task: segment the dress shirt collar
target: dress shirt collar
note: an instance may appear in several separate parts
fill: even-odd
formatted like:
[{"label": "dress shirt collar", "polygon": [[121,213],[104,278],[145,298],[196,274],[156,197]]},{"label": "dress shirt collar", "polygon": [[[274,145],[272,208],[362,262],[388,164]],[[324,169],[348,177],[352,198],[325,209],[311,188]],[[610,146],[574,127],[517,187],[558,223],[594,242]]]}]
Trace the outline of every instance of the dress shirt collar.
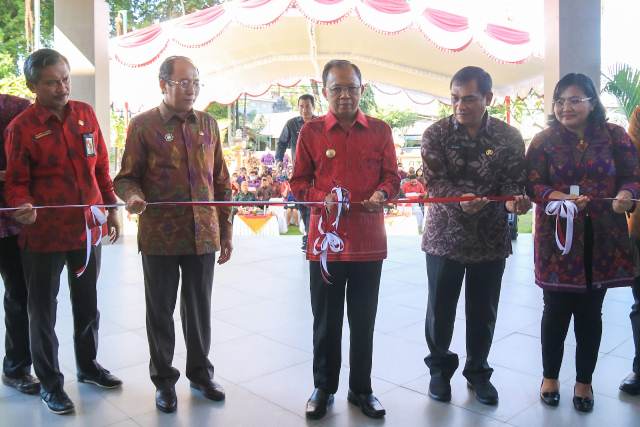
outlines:
[{"label": "dress shirt collar", "polygon": [[[53,116],[57,121],[57,116],[49,109],[41,105],[37,100],[34,104],[35,108],[35,115],[39,122],[44,125]],[[64,108],[64,112],[63,121],[69,114],[73,109],[69,101]]]},{"label": "dress shirt collar", "polygon": [[175,117],[180,121],[188,120],[194,122],[197,120],[195,113],[193,109],[186,114],[182,116],[173,110],[173,109],[166,105],[164,101],[158,107],[163,124],[167,124],[169,121]]},{"label": "dress shirt collar", "polygon": [[[327,131],[331,129],[335,126],[339,124],[338,120],[334,114],[330,110],[325,117],[325,130]],[[357,111],[356,118],[354,124],[358,123],[365,128],[369,127],[367,118],[363,112],[359,108]]]},{"label": "dress shirt collar", "polygon": [[[491,137],[491,130],[490,123],[492,119],[487,110],[485,112],[482,119],[482,124],[479,130],[478,134],[485,133]],[[465,128],[462,124],[458,122],[454,114],[451,117],[451,122],[453,125],[454,131],[459,132],[457,131],[462,131],[466,134],[467,133]]]}]

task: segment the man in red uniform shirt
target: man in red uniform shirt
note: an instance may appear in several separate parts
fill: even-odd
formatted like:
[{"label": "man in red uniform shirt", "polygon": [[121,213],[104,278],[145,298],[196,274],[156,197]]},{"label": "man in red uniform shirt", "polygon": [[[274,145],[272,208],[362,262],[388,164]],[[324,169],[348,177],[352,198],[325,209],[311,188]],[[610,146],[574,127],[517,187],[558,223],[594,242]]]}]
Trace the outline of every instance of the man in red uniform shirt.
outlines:
[{"label": "man in red uniform shirt", "polygon": [[[97,363],[99,313],[96,302],[96,286],[100,263],[100,246],[92,246],[87,267],[79,278],[73,273],[84,266],[86,255],[86,221],[83,209],[73,208],[35,210],[32,206],[87,204],[91,205],[116,203],[116,199],[109,173],[108,153],[93,109],[88,104],[69,100],[70,85],[68,60],[56,51],[49,49],[41,49],[31,54],[25,62],[24,72],[28,88],[36,94],[36,102],[12,121],[6,132],[7,167],[5,196],[9,205],[20,208],[14,218],[24,225],[19,241],[28,295],[28,309],[34,370],[41,383],[40,397],[52,412],[60,414],[71,412],[75,407],[63,389],[64,379],[58,364],[58,342],[55,332],[57,301],[61,273],[66,263],[69,274],[69,285],[74,321],[74,343],[78,380],[105,388],[119,387],[122,382]],[[115,241],[120,233],[116,210],[111,210],[107,219],[111,240]],[[98,236],[98,226],[91,230],[92,236]]]},{"label": "man in red uniform shirt", "polygon": [[391,129],[384,122],[364,115],[357,106],[364,89],[360,71],[356,65],[344,60],[333,60],[326,64],[323,73],[323,93],[329,104],[328,114],[306,123],[300,131],[291,188],[297,200],[323,202],[335,213],[337,197],[331,190],[337,186],[349,191],[351,207],[340,220],[338,233],[345,239],[342,252],[328,254],[328,271],[331,276],[331,285],[323,281],[319,257],[314,249],[317,239],[322,239],[318,227],[321,208],[312,208],[307,254],[310,264],[310,280],[311,302],[314,319],[313,331],[314,353],[313,373],[315,389],[306,406],[306,417],[317,419],[323,417],[337,390],[341,363],[341,339],[345,294],[351,331],[350,354],[349,402],[360,407],[365,415],[376,418],[384,416],[385,410],[371,391],[371,377],[373,336],[382,261],[386,256],[386,239],[382,208],[385,199],[395,196],[399,188],[397,164]]},{"label": "man in red uniform shirt", "polygon": [[[22,393],[31,394],[37,394],[40,389],[40,383],[30,373],[32,363],[29,342],[29,329],[27,305],[27,291],[25,283],[17,237],[20,231],[20,227],[9,212],[2,212],[0,216],[0,271],[4,284],[4,307],[6,331],[5,336],[5,356],[3,362],[2,381],[5,385],[15,388]],[[4,131],[13,118],[26,109],[31,104],[28,100],[13,96],[1,94],[0,99],[0,207],[5,207],[4,194],[4,187],[6,164],[6,158],[4,152]]]}]

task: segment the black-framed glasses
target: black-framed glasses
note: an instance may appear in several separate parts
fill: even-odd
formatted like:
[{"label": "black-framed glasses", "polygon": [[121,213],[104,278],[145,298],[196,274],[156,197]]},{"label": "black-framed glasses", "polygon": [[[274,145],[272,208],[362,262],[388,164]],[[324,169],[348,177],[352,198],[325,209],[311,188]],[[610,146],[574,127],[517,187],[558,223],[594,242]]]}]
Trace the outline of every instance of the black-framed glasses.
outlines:
[{"label": "black-framed glasses", "polygon": [[328,88],[328,91],[333,95],[340,95],[345,92],[349,95],[353,96],[359,94],[361,87],[359,86],[333,86]]},{"label": "black-framed glasses", "polygon": [[171,80],[167,79],[166,82],[172,85],[176,86],[180,86],[183,90],[187,90],[188,88],[192,87],[197,90],[198,89],[202,88],[204,85],[198,80],[193,80],[185,79],[178,81]]},{"label": "black-framed glasses", "polygon": [[580,97],[574,96],[576,97],[562,98],[558,98],[553,101],[553,106],[558,108],[562,108],[566,105],[573,107],[577,106],[582,103],[588,101],[592,99],[591,97]]}]

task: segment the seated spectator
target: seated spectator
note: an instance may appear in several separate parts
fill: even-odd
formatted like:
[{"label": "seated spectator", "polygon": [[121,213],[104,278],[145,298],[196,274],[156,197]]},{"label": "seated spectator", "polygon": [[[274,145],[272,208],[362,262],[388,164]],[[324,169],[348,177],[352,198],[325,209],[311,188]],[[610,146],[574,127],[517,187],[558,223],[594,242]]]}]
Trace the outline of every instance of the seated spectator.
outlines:
[{"label": "seated spectator", "polygon": [[248,180],[248,187],[249,191],[254,192],[255,192],[260,185],[260,179],[256,170],[252,170],[249,175]]},{"label": "seated spectator", "polygon": [[278,198],[283,197],[281,190],[281,184],[278,182],[274,182],[273,176],[269,175],[266,177],[271,189],[271,197],[274,198]]},{"label": "seated spectator", "polygon": [[427,186],[426,185],[426,181],[423,175],[423,170],[422,166],[417,169],[416,174],[418,182],[420,182],[426,190]]},{"label": "seated spectator", "polygon": [[261,177],[261,182],[260,186],[256,191],[255,196],[258,201],[268,201],[272,196],[272,187],[267,176],[262,178]]},{"label": "seated spectator", "polygon": [[230,183],[231,183],[232,195],[233,196],[234,196],[240,191],[240,187],[238,183],[238,173],[234,172],[232,175]]},{"label": "seated spectator", "polygon": [[[287,225],[293,225],[299,228],[300,216],[299,211],[295,203],[285,205],[286,215],[286,219]],[[281,195],[286,201],[291,202],[295,202],[295,200],[288,180],[285,176],[285,180],[281,184]]]},{"label": "seated spectator", "polygon": [[240,167],[238,174],[237,183],[239,186],[242,182],[247,180],[247,169],[244,167]]},{"label": "seated spectator", "polygon": [[406,195],[409,193],[416,193],[421,194],[425,193],[425,187],[417,180],[417,176],[415,174],[411,174],[404,183],[401,187],[402,189],[402,193]]},{"label": "seated spectator", "polygon": [[[246,201],[256,201],[256,197],[253,193],[249,191],[249,186],[247,181],[243,181],[240,185],[240,191],[233,197],[233,201],[245,202]],[[240,214],[246,213],[251,210],[251,207],[232,207],[232,218],[237,213],[242,213]]]},{"label": "seated spectator", "polygon": [[398,162],[398,176],[399,176],[401,180],[406,178],[408,174],[406,173],[408,172],[404,171],[403,166],[401,162]]}]

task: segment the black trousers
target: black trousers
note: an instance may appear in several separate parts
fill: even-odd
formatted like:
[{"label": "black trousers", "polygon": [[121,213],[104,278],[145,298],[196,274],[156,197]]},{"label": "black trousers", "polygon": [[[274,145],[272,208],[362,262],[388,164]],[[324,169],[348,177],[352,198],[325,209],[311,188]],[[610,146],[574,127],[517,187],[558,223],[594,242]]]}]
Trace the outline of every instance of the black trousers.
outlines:
[{"label": "black trousers", "polygon": [[546,379],[558,379],[560,369],[564,351],[564,343],[572,316],[574,317],[574,330],[576,337],[576,381],[585,384],[590,384],[597,360],[602,332],[601,310],[606,290],[590,290],[585,293],[574,293],[551,291],[544,290],[544,310],[542,320],[541,332],[543,367],[543,374]]},{"label": "black trousers", "polygon": [[584,258],[585,274],[587,291],[583,293],[573,293],[545,290],[543,294],[544,300],[544,309],[541,324],[541,336],[543,367],[543,374],[545,378],[552,379],[558,378],[564,351],[564,343],[572,315],[574,319],[574,331],[576,338],[576,381],[585,384],[590,384],[597,360],[602,334],[602,306],[606,293],[606,289],[592,290],[593,243],[593,231],[591,219],[587,216],[585,222],[584,245]]},{"label": "black trousers", "polygon": [[16,378],[30,373],[32,363],[29,340],[29,328],[27,302],[27,292],[19,249],[16,236],[0,238],[0,274],[3,280],[5,289],[4,294],[5,332],[5,356],[3,362],[3,372],[6,376]]},{"label": "black trousers", "polygon": [[65,382],[58,363],[58,341],[55,331],[57,308],[57,297],[60,285],[60,274],[66,264],[68,272],[68,279],[72,308],[74,327],[74,346],[77,371],[89,375],[97,375],[101,368],[96,359],[98,343],[99,315],[96,288],[100,265],[101,247],[92,247],[89,264],[83,275],[77,279],[74,272],[85,263],[85,250],[77,250],[65,252],[31,252],[25,249],[21,253],[28,294],[28,311],[30,323],[31,349],[35,373],[40,380],[42,387],[49,392],[62,387]]},{"label": "black trousers", "polygon": [[505,268],[505,260],[465,264],[444,257],[427,254],[426,258],[428,281],[428,297],[425,327],[425,334],[430,353],[424,360],[430,371],[431,376],[450,379],[457,368],[459,363],[458,355],[449,350],[452,338],[457,304],[460,295],[463,278],[465,278],[466,347],[467,351],[467,358],[463,374],[470,382],[489,380],[493,371],[489,366],[487,360],[492,342],[497,315],[502,276]]},{"label": "black trousers", "polygon": [[632,289],[634,298],[634,303],[630,314],[630,318],[632,327],[635,349],[635,355],[633,363],[633,372],[640,375],[640,277],[635,280],[634,285]]},{"label": "black trousers", "polygon": [[350,330],[350,367],[349,388],[356,393],[372,393],[371,381],[373,337],[377,307],[382,261],[364,262],[328,262],[328,268],[332,284],[327,284],[322,280],[319,262],[310,261],[310,283],[311,303],[314,320],[313,327],[313,341],[314,349],[313,364],[314,386],[332,394],[337,391],[341,364],[341,344],[345,297],[346,292],[347,314]]},{"label": "black trousers", "polygon": [[179,378],[179,371],[172,366],[175,343],[175,334],[173,314],[175,310],[179,283],[182,275],[182,284],[180,294],[180,316],[187,349],[186,377],[194,383],[204,383],[213,378],[214,368],[208,358],[211,342],[211,300],[215,259],[215,254],[174,256],[148,255],[143,254],[142,259],[145,287],[146,311],[146,326],[150,355],[150,377],[156,388],[171,388]]}]

